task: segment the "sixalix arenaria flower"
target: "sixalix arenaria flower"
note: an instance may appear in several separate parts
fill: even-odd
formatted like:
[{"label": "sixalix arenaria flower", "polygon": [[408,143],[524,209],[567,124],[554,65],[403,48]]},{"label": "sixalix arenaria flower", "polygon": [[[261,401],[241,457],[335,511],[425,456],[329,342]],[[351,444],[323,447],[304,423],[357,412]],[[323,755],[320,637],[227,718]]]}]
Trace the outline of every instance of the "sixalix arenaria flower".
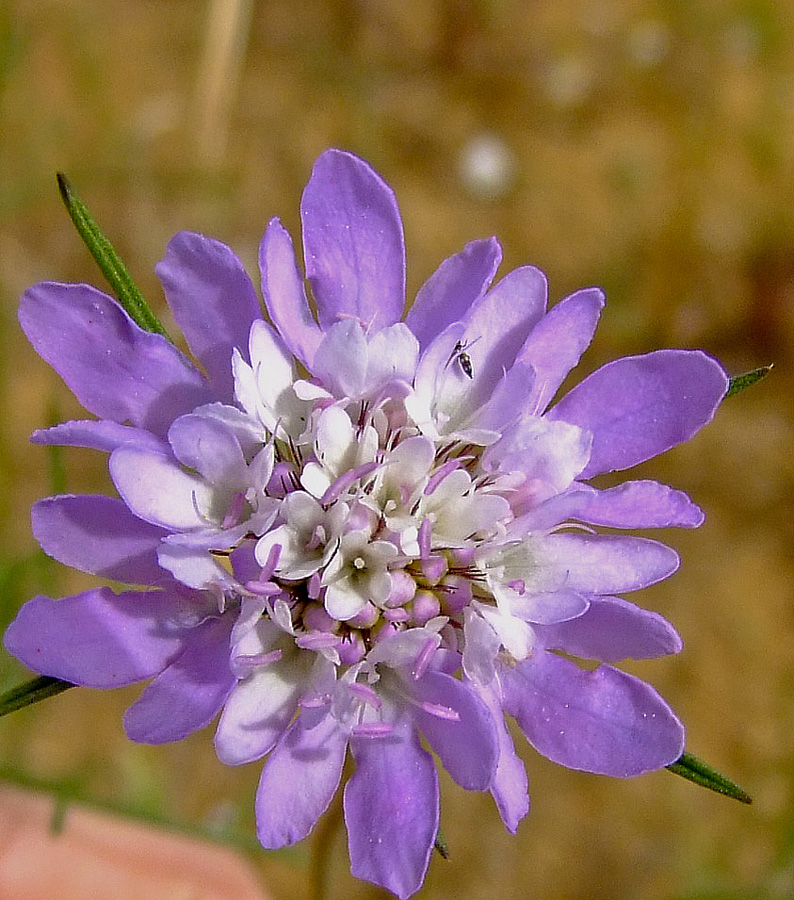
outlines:
[{"label": "sixalix arenaria flower", "polygon": [[615,530],[700,525],[703,513],[684,493],[645,479],[601,490],[589,483],[597,474],[630,468],[690,438],[711,419],[729,384],[720,365],[701,351],[665,350],[613,361],[555,400],[559,387],[591,341],[605,299],[599,289],[580,290],[547,310],[546,278],[533,266],[516,269],[492,286],[502,253],[496,239],[474,241],[439,266],[406,312],[403,230],[393,192],[362,159],[331,149],[317,160],[301,203],[306,286],[288,234],[276,218],[267,226],[259,256],[266,320],[251,281],[228,246],[194,233],[177,234],[157,270],[169,305],[196,362],[191,361],[163,336],[140,329],[114,299],[87,285],[40,283],[23,295],[19,321],[32,344],[96,419],[64,423],[34,434],[34,442],[103,449],[118,496],[47,497],[32,509],[33,532],[46,553],[65,564],[133,587],[119,592],[104,586],[61,599],[38,596],[25,604],[5,634],[5,647],[35,671],[76,684],[105,689],[152,679],[123,722],[130,739],[152,743],[180,740],[220,715],[215,736],[217,755],[227,765],[265,759],[256,800],[258,838],[266,849],[290,845],[308,835],[338,789],[348,748],[355,764],[343,795],[352,872],[406,898],[423,883],[439,826],[438,779],[433,753],[462,788],[491,792],[506,827],[513,832],[528,810],[527,777],[504,721],[511,715],[536,750],[565,767],[626,777],[672,764],[684,751],[684,727],[654,689],[611,663],[679,652],[681,639],[663,618],[616,596],[661,581],[677,569],[677,553],[655,540],[617,534]]}]

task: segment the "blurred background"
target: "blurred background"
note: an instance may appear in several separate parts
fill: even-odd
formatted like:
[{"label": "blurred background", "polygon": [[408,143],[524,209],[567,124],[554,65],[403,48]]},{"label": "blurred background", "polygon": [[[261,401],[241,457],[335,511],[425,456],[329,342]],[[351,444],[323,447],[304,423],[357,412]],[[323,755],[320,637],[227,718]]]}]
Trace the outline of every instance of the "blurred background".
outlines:
[{"label": "blurred background", "polygon": [[[788,0],[237,0],[12,0],[0,5],[0,607],[3,627],[29,595],[72,593],[90,583],[42,557],[28,530],[28,506],[48,492],[109,490],[103,455],[73,449],[55,457],[27,443],[32,429],[81,413],[59,380],[32,352],[16,324],[17,297],[35,280],[86,281],[106,287],[61,207],[53,173],[65,171],[157,310],[166,315],[153,269],[173,232],[194,229],[232,244],[254,274],[257,244],[268,218],[277,214],[297,236],[299,198],[315,157],[328,146],[345,147],[367,158],[396,190],[406,228],[409,298],[442,260],[474,238],[498,235],[506,251],[502,271],[531,262],[548,273],[552,302],[581,286],[601,285],[609,298],[599,333],[580,370],[588,372],[610,358],[668,346],[703,347],[734,373],[774,361],[776,370],[765,382],[726,402],[705,432],[639,472],[688,490],[708,514],[700,530],[662,535],[683,555],[679,574],[633,599],[668,616],[685,639],[682,656],[628,667],[657,686],[688,724],[688,748],[742,784],[756,799],[750,809],[699,789],[664,771],[622,782],[558,769],[518,742],[528,766],[533,807],[515,838],[504,831],[491,800],[443,782],[442,824],[452,860],[433,859],[421,898],[480,900],[732,900],[794,897],[794,649],[792,486],[794,479],[794,2]],[[227,840],[247,855],[276,900],[310,896],[312,841],[277,854],[254,850],[253,799],[259,765],[227,769],[214,758],[210,729],[178,745],[151,748],[126,741],[120,714],[139,691],[106,694],[78,689],[0,721],[0,776]],[[344,833],[328,824],[313,839],[328,856],[331,900],[385,896],[349,875]],[[29,673],[2,656],[0,688],[18,684]]]}]

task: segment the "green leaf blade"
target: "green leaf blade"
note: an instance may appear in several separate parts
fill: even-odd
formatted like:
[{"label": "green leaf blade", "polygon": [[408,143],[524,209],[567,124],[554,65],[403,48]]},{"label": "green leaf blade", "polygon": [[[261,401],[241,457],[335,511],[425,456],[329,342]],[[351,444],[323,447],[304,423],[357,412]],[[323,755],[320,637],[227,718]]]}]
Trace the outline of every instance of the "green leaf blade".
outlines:
[{"label": "green leaf blade", "polygon": [[741,392],[762,379],[769,375],[773,368],[772,364],[760,367],[739,375],[731,376],[729,380],[729,387],[725,395],[725,399]]},{"label": "green leaf blade", "polygon": [[137,287],[117,252],[101,231],[83,203],[75,194],[67,178],[61,173],[57,173],[58,186],[67,211],[81,238],[113,290],[120,303],[132,320],[144,330],[168,336],[163,326]]},{"label": "green leaf blade", "polygon": [[711,767],[702,760],[692,754],[684,752],[678,760],[666,767],[670,771],[696,784],[745,804],[752,804],[752,798],[737,784]]}]

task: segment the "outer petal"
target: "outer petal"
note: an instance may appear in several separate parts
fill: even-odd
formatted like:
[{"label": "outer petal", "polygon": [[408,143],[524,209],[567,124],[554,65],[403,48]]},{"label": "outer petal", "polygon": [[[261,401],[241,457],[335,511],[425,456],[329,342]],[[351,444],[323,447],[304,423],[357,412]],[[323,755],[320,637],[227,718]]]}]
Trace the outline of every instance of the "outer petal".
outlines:
[{"label": "outer petal", "polygon": [[497,686],[495,680],[492,684],[478,687],[478,693],[490,709],[499,738],[499,759],[494,779],[490,789],[506,828],[513,833],[517,832],[518,825],[529,811],[528,781],[525,766],[515,751],[514,745],[502,713],[501,698],[496,694]]},{"label": "outer petal", "polygon": [[603,472],[628,468],[659,454],[690,438],[712,418],[727,389],[728,379],[718,363],[701,351],[661,350],[642,356],[619,359],[602,367],[574,388],[547,414],[550,418],[570,422],[593,432],[591,457],[582,477],[589,478]]},{"label": "outer petal", "polygon": [[23,329],[39,355],[57,371],[84,407],[95,415],[122,423],[128,421],[163,437],[173,419],[213,399],[204,378],[166,338],[143,330],[134,324],[118,304],[108,296],[88,286],[41,283],[32,287],[22,296],[18,316]]},{"label": "outer petal", "polygon": [[179,740],[208,724],[220,710],[236,680],[231,670],[229,656],[229,639],[234,620],[234,616],[228,615],[206,621],[192,630],[186,642],[186,648],[145,690],[141,696],[125,713],[124,722],[126,733],[132,740],[155,744]]},{"label": "outer petal", "polygon": [[247,486],[248,470],[240,444],[232,430],[224,423],[211,417],[194,414],[188,414],[177,419],[169,430],[169,440],[175,456],[183,465],[199,472],[210,484],[219,484],[240,488]]},{"label": "outer petal", "polygon": [[613,488],[592,493],[582,513],[574,513],[576,518],[589,523],[608,527],[625,528],[684,527],[692,528],[700,526],[704,520],[704,513],[684,492],[650,480],[626,482]]},{"label": "outer petal", "polygon": [[433,760],[421,747],[415,729],[403,719],[389,737],[377,739],[351,738],[351,747],[356,763],[356,770],[344,789],[344,806],[352,874],[380,885],[404,900],[421,888],[438,829],[439,817],[438,779]]},{"label": "outer petal", "polygon": [[317,724],[304,712],[291,727],[266,761],[259,784],[256,801],[257,832],[261,845],[267,849],[276,849],[293,844],[307,836],[329,805],[339,785],[347,746],[347,733],[333,716],[328,714]]},{"label": "outer petal", "polygon": [[97,575],[126,583],[156,585],[170,579],[157,562],[157,549],[161,539],[166,532],[135,517],[121,500],[101,495],[89,496],[69,496],[45,498],[33,506],[31,514],[32,528],[34,535],[46,553],[66,565]]},{"label": "outer petal", "polygon": [[608,662],[614,662],[629,658],[636,659],[652,658],[680,652],[682,646],[681,639],[673,627],[660,615],[643,609],[621,598],[615,597],[592,597],[587,611],[578,618],[546,626],[536,626],[536,634],[545,647],[562,650],[574,656]]},{"label": "outer petal", "polygon": [[6,631],[3,639],[5,648],[35,671],[80,685],[97,688],[114,688],[139,681],[160,672],[183,647],[186,632],[171,623],[182,601],[167,591],[114,593],[105,587],[57,600],[39,596],[27,602]]},{"label": "outer petal", "polygon": [[421,347],[425,347],[451,323],[463,319],[471,306],[488,288],[501,262],[502,252],[498,241],[493,238],[470,242],[462,251],[445,260],[419,291],[406,317],[406,324],[417,338]]},{"label": "outer petal", "polygon": [[502,373],[512,365],[528,337],[545,312],[547,296],[547,282],[543,273],[535,267],[525,266],[512,271],[496,284],[490,291],[475,302],[465,319],[467,328],[464,340],[477,343],[477,351],[484,350],[487,358],[483,365],[494,369],[493,380],[501,377]]},{"label": "outer petal", "polygon": [[518,360],[532,365],[537,375],[532,396],[528,398],[527,411],[531,413],[542,413],[572,368],[576,366],[582,354],[591,342],[604,302],[604,295],[600,290],[593,288],[579,291],[561,301],[549,311],[533,330],[518,356]]},{"label": "outer petal", "polygon": [[47,429],[36,430],[31,436],[31,443],[46,445],[83,447],[111,452],[118,447],[127,444],[134,444],[155,449],[165,449],[165,443],[144,429],[121,425],[110,421],[78,420],[59,424]]},{"label": "outer petal", "polygon": [[186,471],[170,456],[136,447],[121,447],[112,454],[109,465],[111,476],[117,489],[127,505],[136,515],[148,522],[172,530],[187,530],[205,528],[208,524],[201,511],[208,511],[212,502],[212,493],[206,482]]},{"label": "outer petal", "polygon": [[[439,672],[429,672],[408,687],[419,704],[412,711],[414,720],[455,781],[467,790],[487,790],[492,783],[499,754],[498,738],[491,713],[486,705],[475,692],[460,680]],[[453,718],[428,712],[428,709],[451,711],[457,718]]]},{"label": "outer petal", "polygon": [[559,586],[566,590],[599,594],[616,593],[640,589],[668,577],[678,568],[679,559],[675,551],[663,544],[648,539],[609,535],[591,535],[560,533],[543,538],[538,544],[538,565],[548,567],[549,573],[557,572],[563,577]]},{"label": "outer petal", "polygon": [[364,333],[358,322],[349,320],[339,322],[329,328],[315,355],[312,371],[335,396],[355,398],[359,396],[366,386],[366,376],[368,356],[368,347]]},{"label": "outer petal", "polygon": [[369,390],[374,391],[392,381],[401,380],[408,383],[412,382],[415,374],[419,349],[417,340],[404,323],[398,323],[381,330],[373,336],[368,346],[368,357],[366,383]]},{"label": "outer petal", "polygon": [[522,730],[537,751],[555,762],[570,768],[622,777],[635,775],[667,765],[680,757],[684,747],[684,728],[669,707],[650,686],[632,676],[604,664],[592,671],[584,671],[568,660],[545,652],[540,652],[514,668],[502,667],[505,710],[516,718]]},{"label": "outer petal", "polygon": [[[483,427],[476,412],[491,401],[491,411],[483,413],[482,422],[502,427],[521,413],[526,398],[521,393],[529,394],[534,377],[533,367],[520,365],[516,378],[512,378],[513,402],[508,407],[512,414],[506,414],[504,396],[499,403],[497,387],[515,362],[517,353],[545,308],[546,282],[541,272],[531,267],[524,267],[511,273],[493,289],[475,302],[466,317],[462,334],[453,325],[439,336],[423,361],[417,382],[425,375],[427,362],[433,358],[437,365],[432,375],[432,391],[437,423],[442,424],[445,417],[449,419],[448,430],[462,427]],[[461,350],[468,358],[467,369],[463,368]]]},{"label": "outer petal", "polygon": [[263,294],[268,312],[284,341],[294,355],[310,369],[317,348],[323,335],[312,314],[303,285],[303,278],[297,266],[291,238],[278,219],[274,218],[270,221],[260,246],[259,257]]},{"label": "outer petal", "polygon": [[304,678],[308,677],[308,668],[304,663],[305,654],[299,654],[297,659],[277,662],[251,673],[248,678],[237,684],[227,701],[216,732],[215,747],[221,761],[229,765],[241,764],[260,758],[272,749],[289,725],[297,709],[301,694],[305,689]]},{"label": "outer petal", "polygon": [[180,232],[169,243],[165,257],[156,268],[170,308],[194,355],[206,370],[215,393],[219,399],[233,399],[231,357],[233,348],[246,349],[251,325],[255,319],[261,318],[261,311],[255,290],[239,259],[227,245],[196,233]]},{"label": "outer petal", "polygon": [[352,318],[372,333],[401,319],[405,299],[405,259],[402,224],[394,194],[385,182],[363,161],[352,154],[337,150],[328,150],[318,158],[302,198],[301,209],[306,274],[313,288],[321,326],[325,330],[341,318]]}]

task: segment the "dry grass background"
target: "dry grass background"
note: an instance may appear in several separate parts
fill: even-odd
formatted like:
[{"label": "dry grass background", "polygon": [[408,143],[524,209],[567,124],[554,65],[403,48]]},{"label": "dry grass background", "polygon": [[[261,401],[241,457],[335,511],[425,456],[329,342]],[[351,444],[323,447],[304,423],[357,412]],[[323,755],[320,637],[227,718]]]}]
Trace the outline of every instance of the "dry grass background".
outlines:
[{"label": "dry grass background", "polygon": [[[186,227],[230,242],[252,268],[263,225],[277,213],[296,234],[299,195],[315,156],[331,144],[366,156],[396,189],[404,217],[413,292],[443,258],[474,238],[496,233],[505,244],[505,269],[530,261],[548,272],[553,299],[592,283],[607,288],[609,303],[586,370],[613,356],[668,346],[703,346],[736,372],[774,360],[778,370],[764,384],[725,404],[714,423],[694,441],[642,471],[690,491],[709,514],[702,530],[668,536],[684,557],[681,573],[637,599],[669,616],[686,640],[682,656],[632,667],[659,687],[689,725],[689,748],[741,782],[757,800],[750,809],[698,790],[665,772],[623,782],[559,770],[525,747],[534,807],[515,838],[504,833],[490,799],[444,785],[443,824],[453,860],[434,860],[421,898],[475,900],[783,900],[794,897],[794,638],[792,541],[794,294],[794,2],[790,0],[310,0],[6,0],[0,10],[0,599],[6,622],[32,592],[66,593],[85,583],[37,555],[27,524],[28,505],[64,478],[68,490],[105,489],[104,461],[84,450],[65,453],[60,470],[26,436],[49,419],[78,412],[64,388],[24,342],[15,321],[16,296],[35,279],[101,281],[59,204],[53,173],[66,171],[158,310],[163,307],[153,268],[173,232]],[[55,782],[74,794],[227,834],[250,834],[257,765],[228,769],[214,760],[209,731],[173,747],[131,746],[123,736],[119,715],[135,690],[110,694],[75,690],[0,723],[0,768],[8,775]],[[286,854],[252,854],[277,899],[308,896],[310,843]],[[342,833],[330,831],[331,900],[380,897],[383,893],[349,877]],[[497,178],[477,176],[471,160],[486,147],[496,148]],[[6,687],[24,675],[5,659],[0,670]]]}]

